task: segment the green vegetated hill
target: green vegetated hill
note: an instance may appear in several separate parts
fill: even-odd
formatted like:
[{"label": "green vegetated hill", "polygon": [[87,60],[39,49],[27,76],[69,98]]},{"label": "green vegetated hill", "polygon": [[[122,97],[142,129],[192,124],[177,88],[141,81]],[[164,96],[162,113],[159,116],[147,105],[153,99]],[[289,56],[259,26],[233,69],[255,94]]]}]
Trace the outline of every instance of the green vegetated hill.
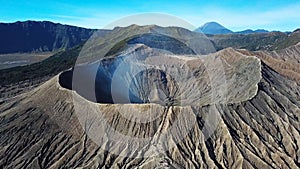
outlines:
[{"label": "green vegetated hill", "polygon": [[108,56],[115,54],[127,47],[131,44],[135,44],[140,43],[150,47],[166,50],[176,54],[190,54],[194,53],[201,54],[206,54],[215,52],[215,48],[211,42],[207,37],[202,34],[178,27],[162,27],[155,25],[140,26],[136,25],[131,25],[127,27],[116,27],[109,33],[104,36],[95,36],[90,40],[88,41],[82,51],[87,51],[84,55],[86,57],[80,57],[78,62],[92,62]]},{"label": "green vegetated hill", "polygon": [[143,44],[148,46],[152,48],[155,48],[169,51],[175,54],[195,54],[195,52],[185,44],[182,42],[174,38],[164,35],[152,33],[148,33],[144,34],[141,34],[130,37],[127,38],[119,42],[114,46],[111,49],[106,55],[108,56],[116,54],[127,48],[129,45],[138,44]]}]

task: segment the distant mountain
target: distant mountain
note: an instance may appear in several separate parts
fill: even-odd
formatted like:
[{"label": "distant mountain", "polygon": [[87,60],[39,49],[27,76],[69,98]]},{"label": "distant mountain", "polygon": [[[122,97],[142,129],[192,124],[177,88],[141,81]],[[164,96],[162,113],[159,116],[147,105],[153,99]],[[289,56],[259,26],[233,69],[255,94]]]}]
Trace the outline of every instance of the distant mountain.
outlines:
[{"label": "distant mountain", "polygon": [[207,23],[195,30],[195,31],[204,33],[205,34],[230,34],[234,32],[228,29],[216,22],[209,22]]},{"label": "distant mountain", "polygon": [[221,50],[226,48],[231,47],[239,49],[246,49],[251,51],[264,50],[270,51],[284,49],[290,46],[295,45],[299,42],[300,42],[300,30],[296,30],[291,33],[278,32],[256,33],[244,33],[246,34],[241,33],[217,35],[208,35],[214,44],[217,50]]},{"label": "distant mountain", "polygon": [[234,32],[229,29],[228,29],[220,24],[216,22],[208,22],[194,31],[199,32],[206,34],[216,35],[221,34],[247,34],[264,33],[268,33],[269,31],[263,29],[251,30],[253,29],[248,29],[241,31]]},{"label": "distant mountain", "polygon": [[268,33],[269,31],[263,29],[251,30],[253,29],[248,29],[246,30],[235,32],[237,34],[246,34],[261,33]]},{"label": "distant mountain", "polygon": [[92,34],[96,30],[90,29],[82,28],[74,26],[64,25],[47,21],[38,22],[36,21],[24,21],[26,22],[4,23],[0,23],[0,53],[14,53],[18,52],[22,53],[25,52],[48,51],[52,51],[60,49],[64,49],[73,47],[87,40]]}]

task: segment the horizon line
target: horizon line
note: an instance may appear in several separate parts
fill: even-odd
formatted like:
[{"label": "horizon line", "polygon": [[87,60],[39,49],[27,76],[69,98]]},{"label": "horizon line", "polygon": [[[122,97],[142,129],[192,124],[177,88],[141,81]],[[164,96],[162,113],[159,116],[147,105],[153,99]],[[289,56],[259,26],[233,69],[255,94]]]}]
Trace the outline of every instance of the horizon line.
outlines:
[{"label": "horizon line", "polygon": [[[25,20],[4,21],[0,21],[0,23],[5,24],[11,24],[19,22],[30,22],[28,21],[37,22],[50,22],[56,24],[64,25],[68,26],[72,26],[87,29],[105,30],[112,30],[117,27],[127,27],[133,25],[143,26],[154,25],[162,27],[181,27],[176,25],[161,26],[163,25],[153,24],[144,24],[146,25],[134,24],[134,23],[129,25],[123,26],[115,26],[114,28],[108,29],[106,27],[106,29],[95,27],[90,27],[73,24],[50,20],[46,20],[40,19],[42,20],[36,19],[27,19]],[[248,30],[256,31],[257,30],[265,30],[269,32],[281,32],[286,33],[293,32],[299,29],[300,29],[300,27],[293,30],[270,30],[263,28],[254,29],[250,28],[246,28],[241,30],[235,30],[235,31],[228,28],[220,23],[216,21],[208,21],[210,22],[206,22],[200,26],[196,27],[196,29],[190,31],[194,31],[199,28],[208,23],[217,23],[227,29],[233,32],[234,33],[236,33]],[[187,29],[189,28],[184,28]]]}]

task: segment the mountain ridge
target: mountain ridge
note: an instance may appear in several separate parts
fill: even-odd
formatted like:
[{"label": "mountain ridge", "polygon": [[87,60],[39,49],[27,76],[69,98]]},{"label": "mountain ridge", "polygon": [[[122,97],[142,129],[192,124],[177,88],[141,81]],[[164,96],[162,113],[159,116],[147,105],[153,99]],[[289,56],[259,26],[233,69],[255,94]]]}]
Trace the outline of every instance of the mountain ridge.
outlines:
[{"label": "mountain ridge", "polygon": [[[88,29],[74,26],[59,24],[61,23],[55,23],[48,21],[23,21],[25,22],[17,21],[19,22],[7,23],[0,23],[0,54],[13,53],[23,53],[53,51],[70,48],[82,43],[88,39],[92,35],[95,30],[93,29]],[[103,34],[107,33],[107,30],[103,30]]]},{"label": "mountain ridge", "polygon": [[263,33],[267,33],[270,31],[263,29],[255,29],[257,30],[248,29],[240,31],[235,31],[235,32],[231,30],[216,22],[208,22],[203,25],[195,30],[196,32],[200,32],[206,34],[216,35],[223,34],[250,34]]}]

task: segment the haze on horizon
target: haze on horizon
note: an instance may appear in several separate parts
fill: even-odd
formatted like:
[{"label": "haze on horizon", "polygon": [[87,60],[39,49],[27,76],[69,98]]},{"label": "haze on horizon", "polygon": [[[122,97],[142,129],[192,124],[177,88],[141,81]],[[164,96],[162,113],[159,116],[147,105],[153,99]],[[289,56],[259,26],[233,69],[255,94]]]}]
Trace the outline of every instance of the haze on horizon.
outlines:
[{"label": "haze on horizon", "polygon": [[[271,31],[275,30],[284,31],[292,31],[300,27],[300,15],[299,17],[300,2],[296,0],[279,0],[275,2],[270,0],[258,1],[260,0],[247,1],[237,0],[233,1],[225,0],[221,2],[217,0],[204,1],[202,0],[194,0],[190,1],[174,0],[172,2],[165,0],[141,1],[130,0],[126,1],[117,0],[113,1],[106,0],[100,1],[95,0],[87,2],[76,0],[69,2],[61,0],[53,2],[49,0],[41,1],[34,0],[30,1],[21,0],[1,1],[0,14],[2,17],[0,22],[10,22],[30,20],[35,20],[40,21],[44,20],[83,27],[90,28],[96,28],[100,29],[105,27],[112,22],[124,17],[141,13],[161,13],[176,16],[192,24],[193,26],[198,27],[207,22],[214,21],[219,23],[231,30],[236,31],[247,29],[266,29]],[[144,24],[134,20],[131,24]],[[181,26],[171,23],[166,26]],[[127,25],[118,25],[122,27]],[[148,23],[151,24],[158,24],[156,23]]]}]

